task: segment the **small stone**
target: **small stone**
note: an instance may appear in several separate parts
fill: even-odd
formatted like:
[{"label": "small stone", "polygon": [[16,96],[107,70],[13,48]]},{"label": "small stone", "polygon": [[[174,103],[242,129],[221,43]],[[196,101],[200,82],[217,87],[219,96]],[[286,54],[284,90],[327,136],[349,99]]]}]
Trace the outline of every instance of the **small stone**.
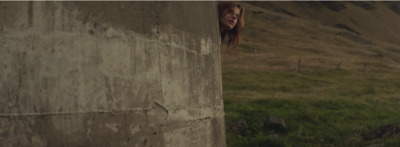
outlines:
[{"label": "small stone", "polygon": [[283,119],[278,117],[272,116],[270,116],[268,120],[268,123],[275,124],[279,125],[286,128],[286,125]]},{"label": "small stone", "polygon": [[243,119],[241,119],[231,125],[229,128],[230,131],[235,134],[240,135],[244,135],[244,134],[246,131],[248,126],[245,120]]},{"label": "small stone", "polygon": [[279,133],[287,134],[288,131],[287,130],[286,125],[283,119],[275,116],[269,116],[269,117],[264,123],[264,128],[267,132],[268,131],[272,130]]}]

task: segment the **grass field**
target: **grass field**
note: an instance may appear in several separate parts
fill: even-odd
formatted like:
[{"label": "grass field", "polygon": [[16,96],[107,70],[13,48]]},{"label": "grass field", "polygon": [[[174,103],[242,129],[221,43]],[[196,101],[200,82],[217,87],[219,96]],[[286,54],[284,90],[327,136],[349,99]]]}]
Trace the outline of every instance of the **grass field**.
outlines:
[{"label": "grass field", "polygon": [[[227,146],[291,146],[295,147],[310,146],[335,146],[340,147],[357,146],[367,146],[377,144],[392,147],[400,147],[400,133],[394,136],[368,140],[364,138],[386,125],[396,123],[400,127],[400,27],[400,2],[274,2],[241,2],[246,9],[242,43],[230,55],[223,48],[221,53],[223,87],[227,132]],[[286,124],[287,134],[280,133],[264,127],[264,123],[270,115],[283,118]],[[249,127],[243,135],[236,135],[229,130],[229,125],[243,118]],[[299,60],[301,63],[301,73],[297,72]]]},{"label": "grass field", "polygon": [[[258,71],[246,69],[223,68],[223,95],[225,107],[226,123],[227,128],[234,122],[243,118],[249,126],[244,135],[235,135],[227,130],[227,146],[292,146],[296,147],[303,146],[364,146],[382,143],[386,146],[400,146],[400,134],[391,137],[381,138],[370,141],[363,138],[366,134],[370,134],[383,126],[394,123],[400,124],[400,95],[399,91],[400,83],[400,72],[357,71],[335,70],[301,72],[303,73],[284,71]],[[285,134],[263,129],[263,124],[270,114],[284,119],[289,133]]]}]

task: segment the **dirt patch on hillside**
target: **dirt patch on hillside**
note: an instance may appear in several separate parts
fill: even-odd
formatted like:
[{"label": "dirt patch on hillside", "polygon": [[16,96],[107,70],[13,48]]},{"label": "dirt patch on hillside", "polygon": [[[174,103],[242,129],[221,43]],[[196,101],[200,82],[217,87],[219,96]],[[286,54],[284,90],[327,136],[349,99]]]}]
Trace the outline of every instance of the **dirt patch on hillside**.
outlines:
[{"label": "dirt patch on hillside", "polygon": [[357,34],[358,35],[360,35],[360,33],[354,30],[348,26],[344,24],[336,24],[334,27],[346,30]]},{"label": "dirt patch on hillside", "polygon": [[367,2],[359,1],[352,1],[351,3],[366,10],[371,10],[376,9],[376,7],[372,5]]},{"label": "dirt patch on hillside", "polygon": [[346,32],[340,32],[335,35],[337,35],[343,37],[347,39],[352,40],[358,43],[363,44],[369,45],[373,45],[373,42],[362,37],[358,35],[356,35],[352,33]]},{"label": "dirt patch on hillside", "polygon": [[297,17],[301,17],[297,15],[284,9],[276,9],[273,11],[280,13],[286,14],[290,16]]}]

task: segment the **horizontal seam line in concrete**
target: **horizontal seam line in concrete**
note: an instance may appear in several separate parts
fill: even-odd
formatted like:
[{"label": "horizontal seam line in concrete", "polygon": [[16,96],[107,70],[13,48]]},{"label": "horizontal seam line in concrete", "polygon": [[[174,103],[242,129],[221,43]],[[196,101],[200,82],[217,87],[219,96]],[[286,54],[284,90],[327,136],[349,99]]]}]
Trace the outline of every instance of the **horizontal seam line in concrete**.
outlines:
[{"label": "horizontal seam line in concrete", "polygon": [[99,113],[114,113],[131,112],[142,112],[149,111],[152,109],[148,108],[140,108],[136,109],[121,110],[107,111],[94,111],[78,112],[56,112],[38,113],[32,113],[14,114],[0,114],[0,117],[4,117],[21,116],[37,116],[54,115],[64,115],[81,114]]},{"label": "horizontal seam line in concrete", "polygon": [[[105,111],[88,111],[78,112],[80,111],[72,112],[53,112],[37,113],[33,113],[11,114],[0,114],[0,117],[4,117],[21,116],[36,116],[55,115],[64,115],[81,114],[100,113],[113,113],[132,112],[144,112],[154,110],[151,108],[138,108],[136,109],[119,110]],[[199,107],[181,107],[174,110],[172,111],[174,112],[186,109],[192,109],[205,108],[220,109],[219,107],[207,106],[201,106]]]},{"label": "horizontal seam line in concrete", "polygon": [[207,108],[222,109],[224,108],[221,106],[206,105],[199,105],[201,106],[186,107],[177,107],[174,109],[172,110],[174,111],[178,111],[184,109],[182,110],[187,109],[192,109]]}]

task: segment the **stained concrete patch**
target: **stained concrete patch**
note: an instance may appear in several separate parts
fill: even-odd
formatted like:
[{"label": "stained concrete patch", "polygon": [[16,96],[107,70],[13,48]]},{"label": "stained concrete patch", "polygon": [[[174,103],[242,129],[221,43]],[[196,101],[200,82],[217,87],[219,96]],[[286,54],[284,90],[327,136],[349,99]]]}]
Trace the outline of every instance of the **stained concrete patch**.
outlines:
[{"label": "stained concrete patch", "polygon": [[216,2],[0,2],[0,12],[4,15],[0,19],[0,72],[0,146],[189,146],[225,146],[224,116],[222,99],[221,70]]}]

